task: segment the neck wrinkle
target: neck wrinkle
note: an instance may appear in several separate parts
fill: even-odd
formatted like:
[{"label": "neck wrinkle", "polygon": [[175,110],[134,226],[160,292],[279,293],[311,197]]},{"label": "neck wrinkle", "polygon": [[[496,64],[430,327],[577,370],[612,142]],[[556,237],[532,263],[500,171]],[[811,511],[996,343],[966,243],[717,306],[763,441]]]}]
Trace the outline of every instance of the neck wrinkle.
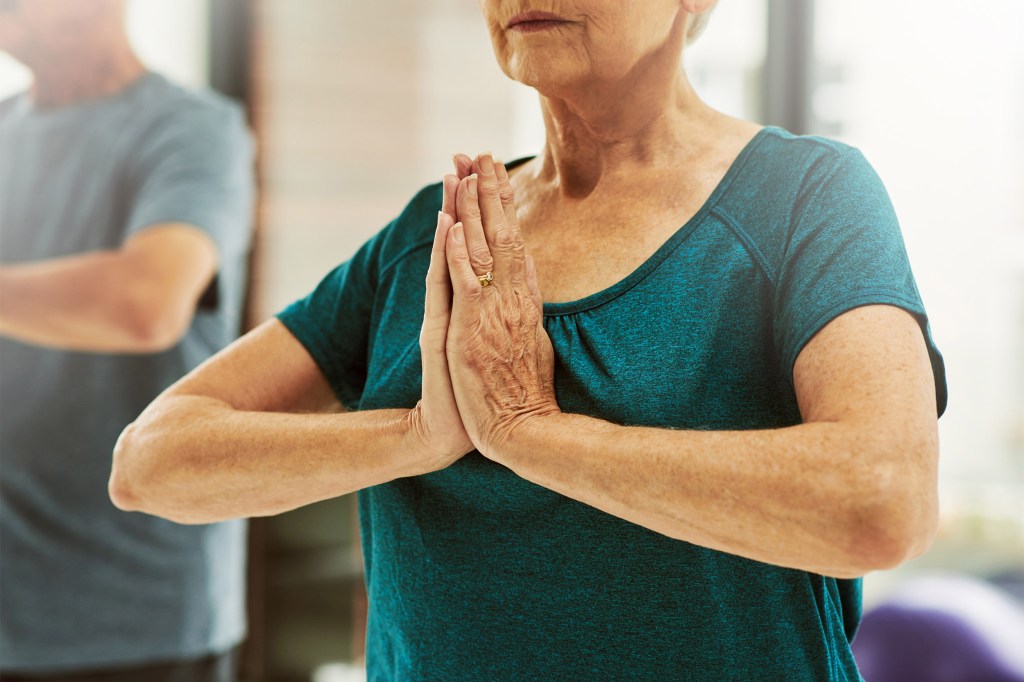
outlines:
[{"label": "neck wrinkle", "polygon": [[608,82],[589,82],[579,89],[554,96],[541,95],[541,100],[546,136],[535,177],[544,184],[555,188],[566,198],[583,198],[592,193],[604,176],[658,164],[661,160],[678,163],[679,158],[694,153],[697,146],[696,131],[714,112],[699,99],[686,76],[680,56],[685,34],[685,22],[677,21],[669,41],[662,47],[642,59],[623,77]]}]

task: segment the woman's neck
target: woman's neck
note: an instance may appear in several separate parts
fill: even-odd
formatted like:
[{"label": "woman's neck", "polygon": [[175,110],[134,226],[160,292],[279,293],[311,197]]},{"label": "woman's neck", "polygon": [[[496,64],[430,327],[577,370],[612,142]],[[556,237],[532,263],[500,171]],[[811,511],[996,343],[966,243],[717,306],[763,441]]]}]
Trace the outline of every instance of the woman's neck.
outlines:
[{"label": "woman's neck", "polygon": [[541,96],[546,132],[546,143],[533,172],[534,180],[563,195],[582,198],[590,194],[602,178],[663,165],[675,165],[697,154],[707,143],[707,131],[721,115],[702,102],[693,89],[684,71],[681,57],[686,35],[685,14],[679,13],[665,43],[641,59],[626,73],[604,79],[592,78],[580,84]]},{"label": "woman's neck", "polygon": [[665,163],[674,165],[699,151],[702,133],[717,114],[700,100],[680,68],[667,83],[652,83],[650,79],[628,79],[618,88],[591,88],[577,99],[542,97],[542,107],[546,131],[546,142],[534,174],[540,182],[557,185],[561,193],[572,196],[587,196],[603,177],[643,167],[649,169]]}]

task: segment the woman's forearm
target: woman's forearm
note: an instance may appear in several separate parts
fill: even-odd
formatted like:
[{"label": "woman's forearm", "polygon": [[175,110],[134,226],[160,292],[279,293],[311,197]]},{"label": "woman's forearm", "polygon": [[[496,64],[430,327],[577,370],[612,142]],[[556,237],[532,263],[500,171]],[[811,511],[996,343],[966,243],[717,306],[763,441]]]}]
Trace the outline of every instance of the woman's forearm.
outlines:
[{"label": "woman's forearm", "polygon": [[120,509],[150,513],[182,523],[208,523],[232,518],[271,515],[401,477],[429,471],[431,455],[416,444],[407,409],[395,409],[334,413],[278,413],[237,411],[225,402],[204,396],[170,395],[158,399],[123,432],[115,447],[109,494]]},{"label": "woman's forearm", "polygon": [[910,472],[902,471],[899,461],[911,459],[896,451],[884,457],[877,442],[847,424],[811,423],[781,429],[757,431],[687,431],[641,427],[624,427],[582,415],[556,414],[523,421],[499,454],[487,454],[528,480],[670,537],[769,563],[840,577],[852,577],[895,564],[923,550],[920,539],[935,513],[926,485],[918,486]]}]

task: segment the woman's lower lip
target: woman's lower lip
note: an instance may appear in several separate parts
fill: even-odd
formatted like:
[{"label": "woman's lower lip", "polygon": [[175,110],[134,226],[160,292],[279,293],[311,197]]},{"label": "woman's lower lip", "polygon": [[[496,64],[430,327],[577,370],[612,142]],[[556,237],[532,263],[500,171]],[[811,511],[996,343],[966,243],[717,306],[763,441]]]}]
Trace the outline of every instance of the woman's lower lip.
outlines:
[{"label": "woman's lower lip", "polygon": [[540,31],[551,29],[569,22],[553,20],[539,20],[537,21],[528,21],[515,24],[509,27],[510,30],[526,33],[530,33]]}]

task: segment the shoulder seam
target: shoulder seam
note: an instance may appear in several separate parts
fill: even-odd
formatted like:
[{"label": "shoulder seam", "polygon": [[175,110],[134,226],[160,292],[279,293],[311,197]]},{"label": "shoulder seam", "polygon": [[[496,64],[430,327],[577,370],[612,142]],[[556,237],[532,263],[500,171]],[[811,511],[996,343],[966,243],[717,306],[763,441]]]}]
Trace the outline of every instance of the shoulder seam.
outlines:
[{"label": "shoulder seam", "polygon": [[808,186],[814,173],[818,166],[827,160],[832,165],[818,182],[818,186],[825,185],[837,171],[838,167],[837,161],[841,156],[841,150],[835,146],[819,143],[819,146],[828,151],[828,156],[817,160],[805,171],[797,191],[784,242],[779,253],[778,271],[773,275],[777,281],[791,248],[791,243],[795,230],[795,224],[801,214],[801,209],[807,200]]},{"label": "shoulder seam", "polygon": [[[792,237],[795,215],[790,217],[789,229],[783,237],[784,242],[779,252],[779,263],[772,264],[767,256],[755,239],[744,229],[730,212],[720,205],[716,205],[710,212],[723,222],[750,253],[773,287],[777,287],[781,271],[790,247],[789,241]],[[804,172],[797,192],[797,206],[803,202],[802,198],[806,195],[809,179],[818,165],[825,161],[833,163],[842,156],[843,150],[826,138],[820,138],[813,136],[802,136],[793,139],[809,142],[826,153]],[[822,182],[826,182],[836,170],[836,164],[826,172]]]},{"label": "shoulder seam", "polygon": [[717,207],[710,212],[724,223],[735,235],[752,256],[769,281],[773,288],[777,286],[777,275],[771,271],[767,258],[756,242],[742,226],[727,212]]}]

